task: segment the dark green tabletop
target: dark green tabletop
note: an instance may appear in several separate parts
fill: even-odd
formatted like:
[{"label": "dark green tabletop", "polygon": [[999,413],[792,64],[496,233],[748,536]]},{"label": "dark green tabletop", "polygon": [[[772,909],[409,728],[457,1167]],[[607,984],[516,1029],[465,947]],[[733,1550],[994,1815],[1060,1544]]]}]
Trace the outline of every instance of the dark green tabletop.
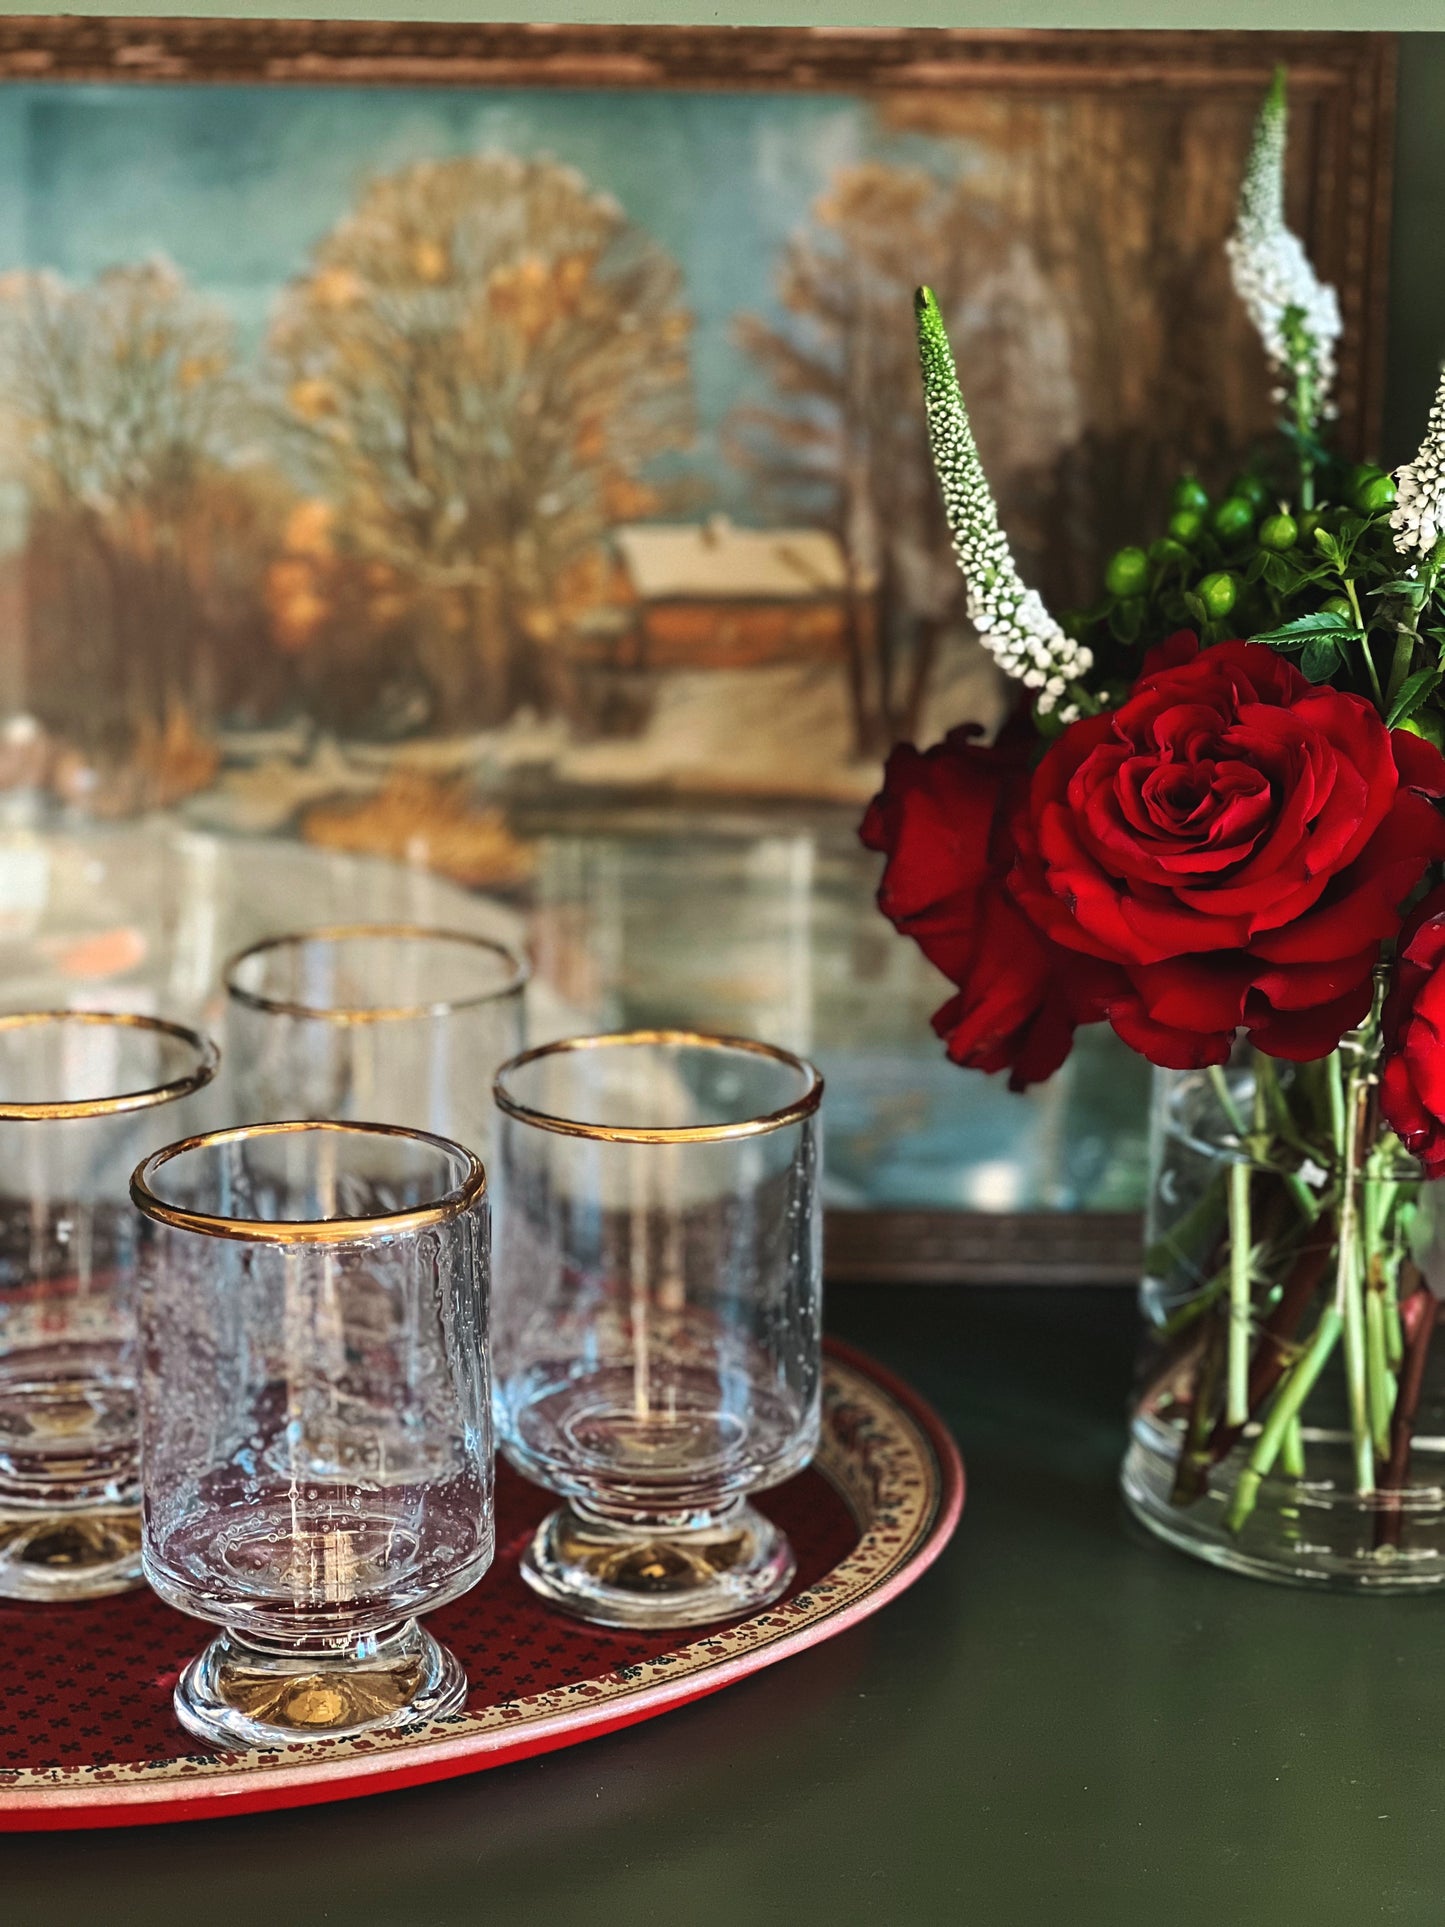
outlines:
[{"label": "dark green tabletop", "polygon": [[987,1923],[987,1927],[1356,1927],[1363,1922],[1445,1924],[1445,1600],[1314,1596],[1217,1574],[1143,1540],[1122,1519],[1114,1484],[1133,1346],[1133,1308],[1122,1291],[852,1287],[832,1293],[832,1326],[911,1378],[952,1424],[969,1464],[970,1494],[956,1542],[918,1586],[864,1627],[701,1704],[588,1746],[430,1788],[288,1814],[135,1831],[0,1839],[0,1919],[9,1927],[253,1921],[357,1926],[754,1927],[754,1923]]}]

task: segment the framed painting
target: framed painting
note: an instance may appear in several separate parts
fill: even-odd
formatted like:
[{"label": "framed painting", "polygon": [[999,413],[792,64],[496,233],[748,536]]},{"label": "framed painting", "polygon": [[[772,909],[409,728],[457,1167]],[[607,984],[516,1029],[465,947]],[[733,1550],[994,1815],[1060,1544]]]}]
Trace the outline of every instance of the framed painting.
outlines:
[{"label": "framed painting", "polygon": [[870,913],[872,870],[851,833],[890,742],[999,712],[998,690],[969,630],[924,447],[908,302],[927,280],[947,310],[981,444],[1025,573],[1060,608],[1092,597],[1104,555],[1148,526],[1161,487],[1186,466],[1222,480],[1270,420],[1266,375],[1222,258],[1253,111],[1277,61],[1291,71],[1291,217],[1345,306],[1338,434],[1352,451],[1372,451],[1380,417],[1395,44],[1390,36],[494,27],[7,17],[0,30],[0,808],[26,830],[161,808],[207,834],[296,837],[322,851],[401,856],[528,907],[541,971],[573,1013],[731,1023],[835,1059],[834,1199],[862,1269],[930,1269],[968,1211],[1092,1206],[1096,1276],[1137,1192],[1138,1132],[1077,1128],[1095,1073],[1043,1112],[940,1065],[925,1023],[937,986]]}]

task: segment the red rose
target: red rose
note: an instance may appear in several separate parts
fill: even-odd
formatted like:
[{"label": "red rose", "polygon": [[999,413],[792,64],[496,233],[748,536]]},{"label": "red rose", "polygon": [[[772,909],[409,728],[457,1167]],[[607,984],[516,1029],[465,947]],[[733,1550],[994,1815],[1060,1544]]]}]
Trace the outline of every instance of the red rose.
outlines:
[{"label": "red rose", "polygon": [[1015,849],[1015,823],[1028,795],[1028,737],[1008,738],[989,748],[974,741],[979,729],[968,725],[925,753],[902,744],[888,758],[883,789],[870,805],[860,831],[863,843],[888,857],[877,899],[883,912],[959,990],[932,1020],[955,1062],[988,1071],[1010,1068],[1012,1089],[1049,1077],[1067,1055],[1076,1024],[1103,1016],[1103,991],[1119,989],[1117,973],[1057,949],[1023,915],[1004,886]]},{"label": "red rose", "polygon": [[1379,1093],[1381,1114],[1433,1179],[1445,1175],[1445,888],[1436,888],[1412,913],[1399,937],[1392,984],[1383,1009],[1384,1060]]},{"label": "red rose", "polygon": [[1445,795],[1445,758],[1418,737],[1387,729],[1365,699],[1310,682],[1265,644],[1230,642],[1201,651],[1192,637],[1175,637],[1150,659],[1130,698],[1118,711],[1074,723],[1041,759],[1016,830],[1019,850],[1009,889],[1053,942],[1119,967],[1126,981],[1106,1013],[1122,1038],[1156,1063],[1183,1068],[1223,1062],[1239,1026],[1269,1054],[1302,1060],[1326,1055],[1368,1011],[1381,943],[1399,930],[1401,906],[1445,850],[1445,819],[1429,799]]}]

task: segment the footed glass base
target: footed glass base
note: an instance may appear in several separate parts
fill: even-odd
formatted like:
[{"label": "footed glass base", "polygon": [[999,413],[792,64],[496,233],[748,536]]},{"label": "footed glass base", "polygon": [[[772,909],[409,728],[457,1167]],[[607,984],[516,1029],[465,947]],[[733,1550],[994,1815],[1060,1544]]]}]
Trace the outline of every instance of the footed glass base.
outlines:
[{"label": "footed glass base", "polygon": [[1189,1555],[1235,1572],[1285,1583],[1358,1591],[1427,1589],[1445,1584],[1445,1468],[1435,1440],[1417,1440],[1411,1485],[1362,1499],[1353,1488],[1354,1469],[1348,1432],[1309,1428],[1303,1436],[1309,1475],[1297,1478],[1280,1473],[1264,1478],[1249,1516],[1236,1531],[1229,1524],[1230,1502],[1256,1434],[1252,1427],[1242,1447],[1211,1468],[1205,1489],[1185,1505],[1173,1498],[1183,1428],[1152,1413],[1146,1403],[1136,1415],[1120,1482],[1131,1513],[1156,1536]]},{"label": "footed glass base", "polygon": [[787,1538],[751,1505],[742,1502],[702,1527],[682,1528],[605,1520],[566,1504],[543,1521],[521,1561],[522,1576],[535,1592],[562,1610],[596,1624],[626,1628],[669,1628],[711,1623],[762,1609],[783,1594],[795,1573],[795,1561]]},{"label": "footed glass base", "polygon": [[141,1524],[139,1510],[127,1506],[90,1510],[0,1509],[0,1598],[55,1603],[92,1599],[131,1589],[141,1583]]},{"label": "footed glass base", "polygon": [[468,1683],[457,1659],[412,1619],[397,1628],[313,1649],[262,1645],[225,1630],[184,1670],[174,1693],[174,1708],[182,1727],[211,1745],[226,1749],[263,1750],[312,1740],[346,1738],[407,1728],[462,1710]]}]

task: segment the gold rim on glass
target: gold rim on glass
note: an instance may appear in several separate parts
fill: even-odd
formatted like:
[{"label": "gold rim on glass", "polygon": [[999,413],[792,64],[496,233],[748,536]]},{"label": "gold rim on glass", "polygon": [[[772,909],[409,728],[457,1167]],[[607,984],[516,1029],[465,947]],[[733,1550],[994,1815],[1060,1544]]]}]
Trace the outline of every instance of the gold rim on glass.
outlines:
[{"label": "gold rim on glass", "polygon": [[50,1024],[124,1030],[140,1030],[167,1037],[190,1048],[197,1060],[193,1069],[182,1076],[140,1090],[87,1099],[23,1102],[0,1099],[0,1121],[65,1120],[100,1118],[143,1110],[194,1094],[210,1082],[220,1064],[217,1047],[201,1033],[165,1020],[135,1013],[62,1009],[0,1014],[0,1033]]},{"label": "gold rim on glass", "polygon": [[[506,1115],[535,1127],[563,1135],[612,1142],[667,1144],[684,1144],[729,1141],[766,1134],[800,1122],[817,1112],[825,1089],[822,1074],[806,1060],[778,1046],[736,1036],[672,1029],[640,1029],[563,1039],[526,1050],[501,1067],[493,1084],[494,1101]],[[801,1095],[779,1110],[728,1123],[668,1127],[604,1125],[560,1117],[525,1105],[507,1090],[505,1080],[514,1073],[546,1057],[569,1052],[637,1045],[685,1046],[745,1052],[793,1068],[806,1083]]]},{"label": "gold rim on glass", "polygon": [[[476,1155],[450,1139],[409,1127],[370,1123],[299,1120],[224,1128],[192,1136],[150,1154],[137,1167],[130,1181],[130,1197],[139,1210],[154,1222],[203,1235],[246,1242],[276,1244],[331,1244],[385,1236],[403,1236],[449,1221],[479,1202],[486,1190],[485,1170]],[[156,1195],[150,1179],[162,1166],[187,1153],[251,1139],[305,1132],[326,1132],[374,1137],[399,1137],[425,1144],[463,1161],[466,1172],[460,1182],[434,1200],[402,1211],[383,1212],[359,1218],[272,1220],[235,1218],[170,1204]]]},{"label": "gold rim on glass", "polygon": [[[247,1007],[268,1014],[351,1025],[442,1016],[495,1002],[524,989],[531,975],[527,962],[501,942],[473,933],[406,923],[329,925],[265,938],[233,955],[222,970],[226,994]],[[235,982],[235,972],[251,958],[289,946],[354,940],[370,938],[421,940],[460,944],[490,953],[508,965],[508,977],[494,988],[458,997],[405,1006],[339,1006],[311,1005],[250,990]]]}]

